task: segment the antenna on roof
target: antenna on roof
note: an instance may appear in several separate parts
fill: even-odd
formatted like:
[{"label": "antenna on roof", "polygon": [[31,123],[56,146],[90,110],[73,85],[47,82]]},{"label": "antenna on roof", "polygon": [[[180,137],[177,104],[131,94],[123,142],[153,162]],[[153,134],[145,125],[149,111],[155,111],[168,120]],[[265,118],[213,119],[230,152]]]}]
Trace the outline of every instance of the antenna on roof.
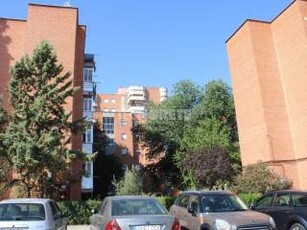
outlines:
[{"label": "antenna on roof", "polygon": [[70,7],[71,5],[69,0],[67,0],[63,5],[66,7]]}]

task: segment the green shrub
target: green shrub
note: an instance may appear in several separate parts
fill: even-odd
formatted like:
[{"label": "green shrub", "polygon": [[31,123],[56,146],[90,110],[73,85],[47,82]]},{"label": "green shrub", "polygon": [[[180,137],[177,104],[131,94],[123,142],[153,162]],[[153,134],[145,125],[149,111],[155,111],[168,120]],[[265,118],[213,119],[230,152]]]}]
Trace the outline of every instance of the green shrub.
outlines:
[{"label": "green shrub", "polygon": [[160,196],[162,197],[157,197],[157,199],[168,211],[170,208],[170,207],[174,202],[176,198],[177,197],[169,196]]},{"label": "green shrub", "polygon": [[248,207],[256,200],[262,195],[258,193],[239,193],[238,195],[241,199]]},{"label": "green shrub", "polygon": [[236,177],[235,182],[235,186],[231,189],[237,193],[264,193],[271,190],[283,189],[287,189],[291,188],[292,184],[286,177],[282,177],[277,174],[264,164],[260,162],[256,164],[247,166],[244,169],[242,174]]},{"label": "green shrub", "polygon": [[70,225],[82,225],[89,224],[89,219],[92,214],[92,210],[97,210],[100,206],[102,201],[98,200],[88,200],[86,201],[65,201],[57,202],[61,209],[67,216],[69,220],[68,223]]}]

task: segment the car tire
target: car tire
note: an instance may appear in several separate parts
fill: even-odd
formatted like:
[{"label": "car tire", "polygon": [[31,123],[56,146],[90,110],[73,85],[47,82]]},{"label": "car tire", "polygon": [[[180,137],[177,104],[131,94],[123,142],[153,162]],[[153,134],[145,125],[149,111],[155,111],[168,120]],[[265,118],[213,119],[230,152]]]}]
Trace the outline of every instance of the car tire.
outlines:
[{"label": "car tire", "polygon": [[292,224],[289,230],[306,230],[306,228],[300,223],[296,223]]}]

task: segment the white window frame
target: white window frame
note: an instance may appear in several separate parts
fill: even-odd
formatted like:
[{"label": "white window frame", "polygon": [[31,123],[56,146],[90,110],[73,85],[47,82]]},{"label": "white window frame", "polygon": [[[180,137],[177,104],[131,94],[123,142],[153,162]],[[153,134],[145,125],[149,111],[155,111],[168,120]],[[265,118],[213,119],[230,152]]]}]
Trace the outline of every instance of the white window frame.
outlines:
[{"label": "white window frame", "polygon": [[92,98],[85,97],[84,99],[83,97],[83,110],[86,111],[92,111],[92,104],[93,106]]},{"label": "white window frame", "polygon": [[93,80],[93,68],[88,67],[84,67],[84,72],[83,70],[84,77],[84,81],[87,82],[92,82]]}]

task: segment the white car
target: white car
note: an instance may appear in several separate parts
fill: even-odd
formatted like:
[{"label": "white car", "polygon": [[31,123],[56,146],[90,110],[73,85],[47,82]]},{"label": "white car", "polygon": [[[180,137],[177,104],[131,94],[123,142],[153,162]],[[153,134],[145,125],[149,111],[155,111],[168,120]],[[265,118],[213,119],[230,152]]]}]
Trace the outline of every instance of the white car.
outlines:
[{"label": "white car", "polygon": [[30,198],[19,198],[15,199],[8,199],[0,201],[0,230],[63,230],[67,230],[67,224],[68,220],[62,213],[56,202],[50,199]]}]

